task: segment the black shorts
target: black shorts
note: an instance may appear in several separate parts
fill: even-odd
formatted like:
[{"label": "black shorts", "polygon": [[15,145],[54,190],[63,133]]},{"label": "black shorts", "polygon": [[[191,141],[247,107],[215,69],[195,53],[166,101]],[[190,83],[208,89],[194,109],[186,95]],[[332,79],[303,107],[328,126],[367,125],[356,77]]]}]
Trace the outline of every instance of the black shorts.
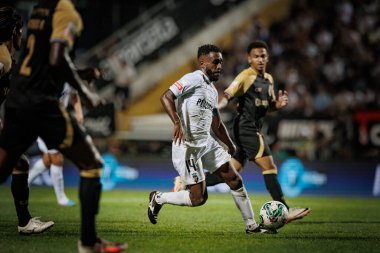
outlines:
[{"label": "black shorts", "polygon": [[236,152],[232,157],[237,160],[244,166],[248,161],[252,161],[265,156],[271,156],[272,154],[268,144],[265,138],[255,126],[251,122],[247,120],[242,117],[237,117],[234,121],[233,125],[230,130],[230,135],[237,148]]},{"label": "black shorts", "polygon": [[26,108],[21,108],[5,107],[4,123],[4,127],[0,136],[0,146],[13,156],[19,156],[29,148],[36,140],[39,135],[44,141],[49,149],[59,149],[61,150],[73,146],[77,143],[83,142],[86,135],[84,131],[66,110],[58,101],[46,101],[34,106]]}]

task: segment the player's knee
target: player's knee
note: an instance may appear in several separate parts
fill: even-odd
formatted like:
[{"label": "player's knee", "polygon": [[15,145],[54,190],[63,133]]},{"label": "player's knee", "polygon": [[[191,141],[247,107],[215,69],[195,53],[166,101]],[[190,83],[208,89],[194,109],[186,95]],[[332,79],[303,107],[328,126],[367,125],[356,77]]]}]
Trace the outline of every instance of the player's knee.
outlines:
[{"label": "player's knee", "polygon": [[228,182],[226,182],[228,186],[229,186],[231,190],[236,190],[242,187],[243,186],[243,182],[241,177],[238,175],[237,175]]},{"label": "player's knee", "polygon": [[64,158],[62,154],[60,153],[56,153],[54,154],[50,154],[50,160],[53,165],[59,166],[63,166],[64,160]]},{"label": "player's knee", "polygon": [[206,201],[204,198],[200,198],[198,199],[193,199],[191,200],[193,208],[194,207],[195,207],[203,205]]},{"label": "player's knee", "polygon": [[206,193],[203,197],[203,199],[199,206],[200,206],[206,203],[208,199],[208,194]]},{"label": "player's knee", "polygon": [[17,162],[15,166],[15,170],[20,171],[26,173],[29,171],[29,167],[30,165],[28,160],[26,156],[24,155],[23,154]]},{"label": "player's knee", "polygon": [[193,207],[200,206],[207,202],[208,196],[206,192],[206,194],[200,195],[194,195],[190,194],[190,199]]}]

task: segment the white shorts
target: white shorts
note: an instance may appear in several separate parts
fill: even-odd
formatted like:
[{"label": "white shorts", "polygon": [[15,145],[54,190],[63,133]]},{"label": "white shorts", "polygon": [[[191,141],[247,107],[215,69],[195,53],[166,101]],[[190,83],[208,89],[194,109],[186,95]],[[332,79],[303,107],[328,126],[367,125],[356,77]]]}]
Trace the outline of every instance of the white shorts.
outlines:
[{"label": "white shorts", "polygon": [[213,137],[209,137],[206,146],[196,147],[185,144],[178,145],[172,144],[172,158],[173,164],[180,176],[184,185],[192,185],[201,182],[205,180],[204,168],[208,170],[210,173],[214,173],[218,169],[224,164],[230,161],[231,157],[228,153]]},{"label": "white shorts", "polygon": [[43,140],[39,137],[38,136],[37,143],[39,148],[41,152],[50,154],[54,154],[59,153],[59,151],[55,149],[50,149],[49,151],[46,145]]}]

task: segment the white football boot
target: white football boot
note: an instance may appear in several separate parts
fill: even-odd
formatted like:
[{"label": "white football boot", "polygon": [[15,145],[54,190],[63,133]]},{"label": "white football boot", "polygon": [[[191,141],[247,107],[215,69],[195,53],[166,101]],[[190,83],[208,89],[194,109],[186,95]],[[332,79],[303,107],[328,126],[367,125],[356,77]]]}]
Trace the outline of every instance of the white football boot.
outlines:
[{"label": "white football boot", "polygon": [[293,208],[289,208],[289,213],[287,223],[289,223],[295,220],[301,219],[306,216],[311,212],[311,209],[309,208],[301,208],[295,207]]},{"label": "white football boot", "polygon": [[43,232],[47,230],[53,226],[55,222],[51,221],[44,222],[39,219],[39,217],[33,217],[35,218],[31,218],[26,226],[22,227],[18,226],[18,232],[21,234],[29,235],[30,234],[38,234]]}]

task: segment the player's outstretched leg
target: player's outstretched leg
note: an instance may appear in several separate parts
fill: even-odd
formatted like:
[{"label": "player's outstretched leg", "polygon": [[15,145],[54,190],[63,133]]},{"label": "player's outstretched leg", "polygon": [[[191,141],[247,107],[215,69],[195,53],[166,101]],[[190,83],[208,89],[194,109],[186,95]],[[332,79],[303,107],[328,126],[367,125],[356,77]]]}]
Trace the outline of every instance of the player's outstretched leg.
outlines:
[{"label": "player's outstretched leg", "polygon": [[154,191],[150,193],[149,198],[148,217],[152,224],[157,224],[158,214],[164,204],[168,204],[180,206],[188,206],[192,207],[199,206],[203,205],[207,200],[208,196],[204,181],[189,186],[189,191],[169,192],[163,192]]},{"label": "player's outstretched leg", "polygon": [[243,219],[246,226],[246,233],[248,234],[255,233],[259,233],[276,234],[277,230],[275,229],[267,228],[257,224],[254,219],[254,215],[250,199],[246,190],[243,184],[241,176],[237,172],[237,171],[232,168],[229,163],[225,163],[215,172],[222,178],[223,178],[231,190],[231,193],[236,205],[240,211]]},{"label": "player's outstretched leg", "polygon": [[289,213],[287,223],[289,223],[296,220],[301,219],[306,216],[311,212],[311,210],[310,208],[306,208],[292,207],[294,208],[289,208]]},{"label": "player's outstretched leg", "polygon": [[311,208],[300,208],[296,207],[291,209],[287,204],[284,197],[281,186],[278,180],[277,171],[277,167],[274,162],[272,156],[266,156],[255,160],[255,162],[261,169],[263,174],[266,187],[271,196],[273,200],[278,201],[284,204],[288,208],[289,212],[287,223],[289,223],[296,220],[301,219],[306,216],[311,212]]}]

